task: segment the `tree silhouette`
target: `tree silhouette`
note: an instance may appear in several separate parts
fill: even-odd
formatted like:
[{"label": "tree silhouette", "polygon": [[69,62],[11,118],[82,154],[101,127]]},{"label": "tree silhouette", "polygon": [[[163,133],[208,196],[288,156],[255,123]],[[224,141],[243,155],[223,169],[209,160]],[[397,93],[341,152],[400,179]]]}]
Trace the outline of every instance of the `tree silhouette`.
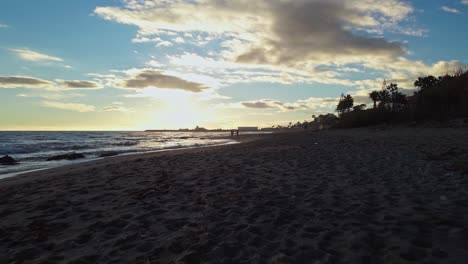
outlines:
[{"label": "tree silhouette", "polygon": [[391,97],[391,96],[388,90],[383,90],[379,92],[379,94],[380,102],[379,107],[385,110],[386,110],[388,103],[390,103]]},{"label": "tree silhouette", "polygon": [[394,83],[390,83],[385,89],[389,92],[390,96],[390,107],[391,112],[395,112],[396,110],[396,101],[397,97],[400,97],[400,95],[396,95],[399,93],[398,89],[398,85]]},{"label": "tree silhouette", "polygon": [[341,117],[344,113],[351,112],[349,111],[353,108],[354,102],[354,100],[350,94],[346,95],[346,97],[343,93],[341,96],[338,104],[336,110],[339,114]]},{"label": "tree silhouette", "polygon": [[435,77],[431,75],[424,77],[418,77],[418,79],[414,82],[414,86],[416,87],[421,91],[434,86],[439,82],[441,77],[438,79]]},{"label": "tree silhouette", "polygon": [[407,96],[401,91],[396,83],[388,84],[385,80],[380,91],[370,91],[369,98],[374,102],[374,110],[366,110],[360,105],[353,107],[354,102],[351,96],[342,94],[339,100],[336,110],[339,114],[339,122],[335,127],[352,127],[372,125],[391,122],[404,122],[420,120],[429,120],[446,121],[455,118],[462,120],[465,124],[468,123],[468,68],[466,68],[453,73],[455,74],[436,77],[431,75],[419,78],[413,82],[418,90],[414,92],[414,96]]},{"label": "tree silhouette", "polygon": [[378,91],[371,91],[373,92],[369,93],[369,98],[373,101],[374,107],[372,108],[376,109],[377,107],[377,103],[380,99],[380,95]]},{"label": "tree silhouette", "polygon": [[357,105],[353,107],[353,111],[361,111],[365,109],[366,108],[366,104],[359,104],[361,105]]}]

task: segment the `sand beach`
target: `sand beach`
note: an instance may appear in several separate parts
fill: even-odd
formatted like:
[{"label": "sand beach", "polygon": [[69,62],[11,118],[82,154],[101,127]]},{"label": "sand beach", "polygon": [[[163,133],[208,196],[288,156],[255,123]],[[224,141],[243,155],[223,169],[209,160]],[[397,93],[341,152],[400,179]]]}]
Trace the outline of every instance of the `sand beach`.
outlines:
[{"label": "sand beach", "polygon": [[0,180],[0,263],[251,263],[468,263],[468,177],[467,172],[468,134],[466,129],[403,128],[385,129],[361,129],[275,134],[244,138],[244,143],[223,146],[106,158],[102,160],[42,171]]}]

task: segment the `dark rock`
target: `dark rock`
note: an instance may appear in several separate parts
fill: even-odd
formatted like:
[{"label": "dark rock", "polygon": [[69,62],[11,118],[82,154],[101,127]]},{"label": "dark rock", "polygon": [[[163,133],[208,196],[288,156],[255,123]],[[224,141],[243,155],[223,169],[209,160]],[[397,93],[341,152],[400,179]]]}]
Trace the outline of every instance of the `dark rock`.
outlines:
[{"label": "dark rock", "polygon": [[101,153],[99,157],[107,157],[119,155],[119,153],[114,151],[107,151],[109,152],[105,152]]},{"label": "dark rock", "polygon": [[3,165],[16,165],[18,162],[14,159],[8,155],[5,156],[1,158],[0,159],[0,164]]},{"label": "dark rock", "polygon": [[79,153],[69,153],[67,154],[53,156],[48,158],[47,161],[65,160],[74,160],[84,158],[86,157],[83,154]]}]

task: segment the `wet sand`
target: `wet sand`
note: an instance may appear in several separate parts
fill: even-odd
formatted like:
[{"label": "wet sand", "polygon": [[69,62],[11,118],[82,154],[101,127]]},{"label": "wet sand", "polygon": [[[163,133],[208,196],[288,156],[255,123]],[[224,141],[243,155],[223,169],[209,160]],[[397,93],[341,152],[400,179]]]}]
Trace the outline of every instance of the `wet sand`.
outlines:
[{"label": "wet sand", "polygon": [[269,135],[257,140],[234,145],[116,157],[0,180],[0,263],[468,263],[468,177],[465,164],[468,160],[468,129],[394,129],[390,130],[356,129],[312,133],[308,132]]}]

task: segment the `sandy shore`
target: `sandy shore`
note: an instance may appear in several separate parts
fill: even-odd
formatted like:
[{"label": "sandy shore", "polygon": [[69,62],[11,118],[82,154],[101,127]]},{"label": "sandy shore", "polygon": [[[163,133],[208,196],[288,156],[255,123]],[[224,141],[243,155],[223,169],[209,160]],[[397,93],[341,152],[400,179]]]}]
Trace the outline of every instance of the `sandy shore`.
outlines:
[{"label": "sandy shore", "polygon": [[468,159],[468,131],[464,129],[400,129],[386,130],[359,129],[312,133],[274,134],[258,140],[235,145],[108,158],[103,160],[39,172],[0,181],[0,263],[293,263],[468,263],[468,177],[465,164]]}]

